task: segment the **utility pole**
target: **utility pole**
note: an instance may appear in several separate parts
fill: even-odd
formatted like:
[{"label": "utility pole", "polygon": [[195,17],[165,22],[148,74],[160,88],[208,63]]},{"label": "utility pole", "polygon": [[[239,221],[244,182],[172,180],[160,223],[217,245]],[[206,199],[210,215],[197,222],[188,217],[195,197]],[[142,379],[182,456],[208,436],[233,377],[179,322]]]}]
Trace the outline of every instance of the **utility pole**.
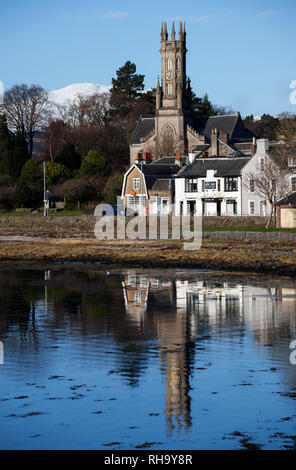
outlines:
[{"label": "utility pole", "polygon": [[46,177],[45,160],[43,163],[43,170],[44,188],[44,217],[46,217],[48,216],[49,202],[49,195],[47,191],[46,190]]}]

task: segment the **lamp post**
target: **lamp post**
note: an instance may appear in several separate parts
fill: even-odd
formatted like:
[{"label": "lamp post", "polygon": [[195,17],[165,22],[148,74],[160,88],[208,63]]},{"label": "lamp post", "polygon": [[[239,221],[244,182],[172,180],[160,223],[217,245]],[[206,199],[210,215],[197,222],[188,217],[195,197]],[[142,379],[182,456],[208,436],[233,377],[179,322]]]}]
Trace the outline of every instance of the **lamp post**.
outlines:
[{"label": "lamp post", "polygon": [[46,175],[45,160],[43,163],[43,171],[44,189],[44,216],[46,217],[48,216],[49,202],[49,193],[50,192],[46,191]]}]

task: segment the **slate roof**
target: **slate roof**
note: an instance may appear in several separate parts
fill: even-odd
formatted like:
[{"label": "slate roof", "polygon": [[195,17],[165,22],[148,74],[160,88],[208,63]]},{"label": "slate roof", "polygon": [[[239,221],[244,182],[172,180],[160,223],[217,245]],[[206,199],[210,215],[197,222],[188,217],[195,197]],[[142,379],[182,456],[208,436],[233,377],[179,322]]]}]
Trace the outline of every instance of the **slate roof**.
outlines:
[{"label": "slate roof", "polygon": [[[172,156],[168,157],[163,157],[151,163],[152,165],[159,164],[167,164],[174,165],[175,163],[176,158],[175,156]],[[180,159],[182,164],[186,164],[187,160],[186,156],[181,156],[181,158]]]},{"label": "slate roof", "polygon": [[208,150],[210,148],[210,144],[201,144],[197,145],[195,149],[194,150],[194,151],[198,151],[202,152]]},{"label": "slate roof", "polygon": [[154,131],[155,127],[155,119],[154,117],[144,118],[146,117],[141,117],[136,127],[134,134],[132,138],[131,145],[137,144],[141,144],[142,140],[141,139],[146,137],[150,132]]},{"label": "slate roof", "polygon": [[154,184],[152,188],[152,190],[159,191],[169,190],[171,187],[171,179],[158,179]]},{"label": "slate roof", "polygon": [[210,140],[211,133],[212,129],[216,129],[223,132],[228,134],[231,139],[233,128],[234,130],[235,122],[236,124],[237,115],[224,115],[222,116],[213,116],[209,117],[206,123],[205,127],[203,131],[203,134]]},{"label": "slate roof", "polygon": [[277,202],[277,204],[278,206],[283,205],[291,205],[296,206],[296,192],[293,193]]},{"label": "slate roof", "polygon": [[216,129],[221,132],[228,135],[230,139],[234,140],[238,140],[250,139],[256,135],[246,128],[245,127],[243,122],[239,113],[237,114],[229,115],[225,115],[211,116],[206,120],[199,122],[202,128],[201,130],[203,134],[210,142],[212,129]]},{"label": "slate roof", "polygon": [[166,179],[164,178],[170,179],[174,177],[180,170],[180,166],[172,164],[159,164],[155,162],[150,164],[143,164],[141,169],[141,164],[135,164],[143,173],[145,178],[146,186],[148,190],[152,188],[158,179]]},{"label": "slate roof", "polygon": [[221,157],[217,158],[199,158],[193,161],[193,163],[188,165],[179,171],[177,178],[192,177],[206,177],[207,170],[215,170],[216,172],[215,176],[218,177],[233,176],[237,176],[241,175],[241,171],[245,165],[250,161],[250,157]]},{"label": "slate roof", "polygon": [[155,162],[156,163],[147,164],[143,164],[142,167],[139,163],[135,165],[142,171],[145,176],[148,175],[152,175],[161,176],[177,174],[180,170],[180,166],[179,165],[171,164],[159,164]]}]

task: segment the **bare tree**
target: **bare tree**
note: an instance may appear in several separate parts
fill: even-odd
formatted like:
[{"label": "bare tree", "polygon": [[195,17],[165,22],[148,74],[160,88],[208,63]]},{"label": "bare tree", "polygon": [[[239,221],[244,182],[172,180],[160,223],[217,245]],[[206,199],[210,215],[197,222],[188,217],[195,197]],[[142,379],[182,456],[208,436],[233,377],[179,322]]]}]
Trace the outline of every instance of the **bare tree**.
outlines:
[{"label": "bare tree", "polygon": [[87,97],[80,95],[73,101],[69,101],[62,105],[56,105],[59,116],[64,122],[74,127],[82,126],[86,125],[104,127],[106,123],[107,116],[109,108],[110,94],[108,93],[99,94],[99,93]]},{"label": "bare tree", "polygon": [[30,157],[32,156],[33,148],[33,143],[36,132],[41,131],[48,117],[49,112],[48,103],[48,94],[40,85],[32,85],[29,87],[24,84],[14,85],[4,93],[4,105],[3,107],[6,115],[9,128],[15,132],[20,134],[28,141],[29,153]]},{"label": "bare tree", "polygon": [[244,185],[249,188],[252,184],[252,192],[270,203],[270,213],[267,221],[266,228],[269,228],[273,215],[276,222],[276,213],[275,206],[279,200],[289,195],[292,191],[287,178],[291,173],[284,159],[283,160],[282,150],[276,150],[278,151],[271,156],[266,156],[265,158],[264,165],[262,162],[256,166],[255,170],[247,174]]}]

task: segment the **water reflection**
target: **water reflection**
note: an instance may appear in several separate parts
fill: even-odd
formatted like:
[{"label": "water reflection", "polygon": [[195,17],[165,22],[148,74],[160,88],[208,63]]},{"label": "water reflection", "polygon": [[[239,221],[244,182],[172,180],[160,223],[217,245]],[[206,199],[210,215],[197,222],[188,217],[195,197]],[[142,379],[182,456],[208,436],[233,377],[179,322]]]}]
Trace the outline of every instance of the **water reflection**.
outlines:
[{"label": "water reflection", "polygon": [[[254,365],[262,358],[281,372],[284,390],[296,389],[295,369],[289,365],[289,342],[296,337],[296,282],[292,279],[236,275],[218,273],[129,270],[111,270],[107,272],[94,267],[73,266],[63,267],[52,266],[43,271],[3,268],[0,272],[0,339],[5,346],[6,369],[0,369],[0,373],[7,370],[7,383],[15,380],[13,387],[26,383],[31,376],[42,380],[59,367],[65,377],[75,372],[78,376],[88,370],[91,378],[101,371],[106,372],[105,383],[111,386],[113,376],[121,379],[122,391],[127,388],[132,391],[145,387],[145,378],[154,368],[162,378],[162,387],[157,388],[157,402],[153,396],[148,404],[162,406],[162,418],[165,422],[166,434],[169,438],[177,431],[198,432],[193,409],[200,397],[196,380],[197,370],[206,369],[205,363],[219,358],[214,349],[216,344],[220,354],[225,355],[222,372],[229,375],[233,369],[239,378],[240,370],[249,370],[251,366],[245,363],[247,356]],[[218,385],[212,375],[212,384]],[[106,386],[100,382],[100,391]],[[272,400],[273,390],[268,393]]]}]

